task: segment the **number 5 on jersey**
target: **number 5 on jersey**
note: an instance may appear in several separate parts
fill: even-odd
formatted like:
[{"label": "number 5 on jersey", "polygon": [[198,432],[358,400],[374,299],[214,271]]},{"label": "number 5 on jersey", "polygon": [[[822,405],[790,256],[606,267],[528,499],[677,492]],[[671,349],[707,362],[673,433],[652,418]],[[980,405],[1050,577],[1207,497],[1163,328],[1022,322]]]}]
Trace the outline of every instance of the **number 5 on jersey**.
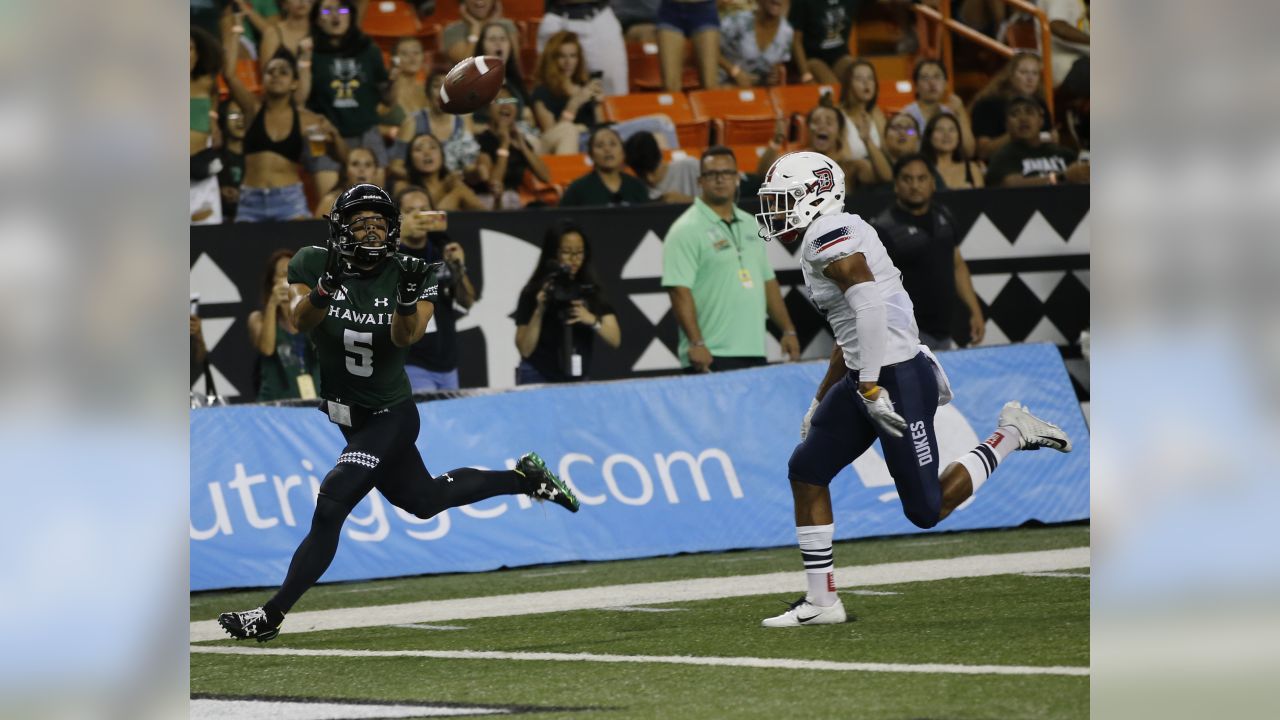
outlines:
[{"label": "number 5 on jersey", "polygon": [[358,332],[348,329],[344,329],[344,343],[346,354],[346,370],[353,375],[361,377],[370,377],[373,372],[373,335],[369,332]]}]

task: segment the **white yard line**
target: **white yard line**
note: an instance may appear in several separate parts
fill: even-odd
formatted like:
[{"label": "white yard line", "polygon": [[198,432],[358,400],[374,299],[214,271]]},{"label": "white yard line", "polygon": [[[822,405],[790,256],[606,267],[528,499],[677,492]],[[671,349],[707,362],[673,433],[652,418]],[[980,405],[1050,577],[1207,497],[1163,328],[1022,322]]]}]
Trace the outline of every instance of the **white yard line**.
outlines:
[{"label": "white yard line", "polygon": [[1090,578],[1090,574],[1086,573],[1060,572],[1029,572],[1022,575],[1032,577],[1070,578]]},{"label": "white yard line", "polygon": [[[801,570],[756,575],[692,579],[491,596],[290,613],[283,631],[295,633],[418,623],[426,623],[615,607],[619,605],[650,605],[771,594],[797,594],[804,587]],[[1064,549],[1019,553],[965,556],[954,558],[841,567],[836,569],[836,582],[840,587],[849,588],[961,578],[1078,569],[1090,566],[1090,551],[1088,546]],[[190,642],[202,642],[228,638],[215,620],[190,623]]]},{"label": "white yard line", "polygon": [[448,717],[507,714],[511,711],[505,708],[360,704],[339,702],[305,702],[217,699],[192,699],[189,708],[189,720],[357,720],[363,718],[374,720],[389,720],[396,718]]},{"label": "white yard line", "polygon": [[422,630],[441,631],[458,631],[468,629],[464,626],[448,625],[436,625],[417,623],[415,624],[399,624],[393,625],[393,627]]},{"label": "white yard line", "polygon": [[1034,675],[1089,676],[1090,670],[1086,667],[876,663],[805,660],[778,658],[665,656],[534,652],[398,650],[390,651],[320,649],[263,648],[231,646],[192,646],[192,652],[215,654],[263,656],[363,658],[414,658],[472,660],[496,660],[666,664],[777,669],[834,671],[982,675]]}]

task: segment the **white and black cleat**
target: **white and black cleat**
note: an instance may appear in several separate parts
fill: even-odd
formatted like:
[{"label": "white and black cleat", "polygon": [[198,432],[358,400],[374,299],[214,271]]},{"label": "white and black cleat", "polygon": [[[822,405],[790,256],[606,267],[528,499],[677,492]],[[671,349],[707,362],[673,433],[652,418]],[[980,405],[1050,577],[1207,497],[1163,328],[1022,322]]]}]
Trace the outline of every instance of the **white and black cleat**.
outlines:
[{"label": "white and black cleat", "polygon": [[842,603],[838,598],[833,605],[825,607],[815,605],[808,601],[807,597],[802,597],[790,605],[788,610],[780,615],[768,618],[761,622],[762,627],[770,628],[795,627],[814,625],[837,624],[846,622],[848,618]]},{"label": "white and black cleat", "polygon": [[254,639],[260,642],[267,642],[279,635],[279,623],[272,624],[262,607],[248,611],[223,613],[219,615],[218,622],[231,637],[237,640]]},{"label": "white and black cleat", "polygon": [[1011,426],[1017,429],[1022,439],[1021,450],[1036,450],[1043,447],[1069,453],[1072,448],[1071,441],[1065,432],[1057,426],[1033,415],[1019,401],[1010,401],[1004,405],[998,420],[998,426]]}]

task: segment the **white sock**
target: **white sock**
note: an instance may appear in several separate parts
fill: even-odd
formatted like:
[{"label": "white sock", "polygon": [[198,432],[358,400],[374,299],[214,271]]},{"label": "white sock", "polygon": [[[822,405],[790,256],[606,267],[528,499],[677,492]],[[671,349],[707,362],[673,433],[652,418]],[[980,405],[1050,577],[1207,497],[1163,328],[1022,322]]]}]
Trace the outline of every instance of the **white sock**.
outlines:
[{"label": "white sock", "polygon": [[805,567],[808,588],[807,597],[810,603],[823,607],[834,605],[838,599],[834,582],[834,569],[832,543],[834,524],[816,526],[798,526],[796,530],[798,541]]},{"label": "white sock", "polygon": [[982,443],[956,461],[967,469],[975,488],[988,478],[1006,457],[1021,446],[1022,439],[1018,430],[1012,426],[1000,426]]}]

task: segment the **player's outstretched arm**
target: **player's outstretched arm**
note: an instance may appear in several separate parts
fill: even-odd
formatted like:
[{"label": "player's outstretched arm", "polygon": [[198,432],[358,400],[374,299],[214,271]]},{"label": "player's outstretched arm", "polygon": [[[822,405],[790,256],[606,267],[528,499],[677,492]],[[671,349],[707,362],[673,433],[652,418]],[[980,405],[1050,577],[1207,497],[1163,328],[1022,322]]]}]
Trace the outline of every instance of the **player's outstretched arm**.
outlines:
[{"label": "player's outstretched arm", "polygon": [[397,287],[397,307],[392,319],[391,330],[391,340],[396,347],[406,347],[415,343],[422,338],[429,320],[434,312],[434,305],[431,301],[423,299],[424,290],[428,290],[426,282],[432,266],[423,259],[401,254],[395,254],[394,261],[400,268],[400,278]]}]

